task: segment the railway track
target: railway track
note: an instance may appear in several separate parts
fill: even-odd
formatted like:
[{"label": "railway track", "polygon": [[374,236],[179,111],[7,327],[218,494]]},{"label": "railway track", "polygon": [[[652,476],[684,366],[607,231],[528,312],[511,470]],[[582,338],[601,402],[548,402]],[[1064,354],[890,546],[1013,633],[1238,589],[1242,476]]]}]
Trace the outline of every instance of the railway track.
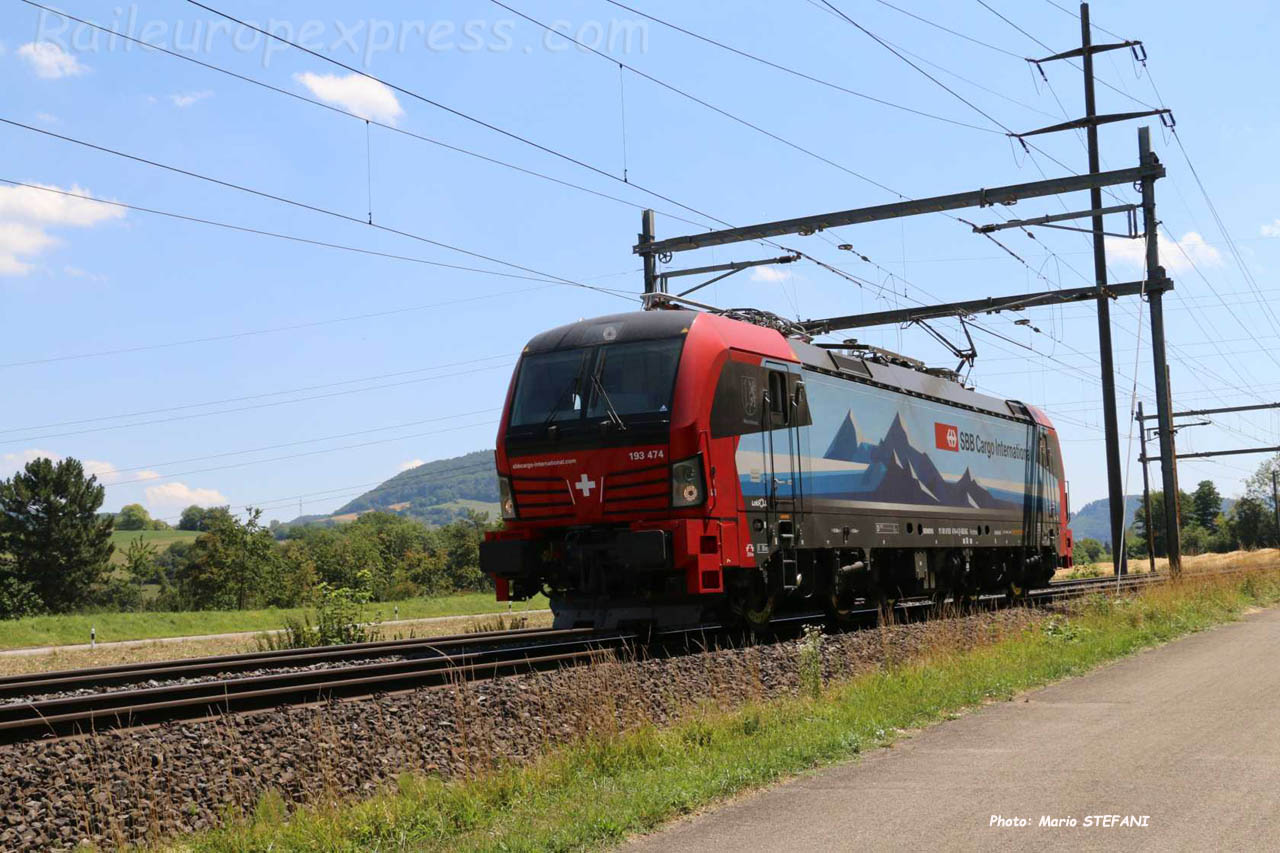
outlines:
[{"label": "railway track", "polygon": [[[702,648],[721,631],[719,625],[654,632],[631,631],[597,632],[587,629],[527,629],[294,650],[264,652],[55,672],[0,678],[0,744],[57,737],[273,708],[277,706],[374,695],[581,664],[607,659],[623,649],[643,646],[646,653],[671,653],[681,648]],[[1165,576],[1135,575],[1058,582],[1024,594],[1028,602],[1049,602],[1094,594],[1132,591],[1163,581]],[[899,601],[894,609],[907,619],[926,611],[935,601]],[[821,614],[789,616],[784,623],[800,624]],[[1006,596],[988,596],[978,603],[998,606]],[[102,688],[139,684],[153,685],[106,691]],[[25,702],[15,697],[36,697]]]}]

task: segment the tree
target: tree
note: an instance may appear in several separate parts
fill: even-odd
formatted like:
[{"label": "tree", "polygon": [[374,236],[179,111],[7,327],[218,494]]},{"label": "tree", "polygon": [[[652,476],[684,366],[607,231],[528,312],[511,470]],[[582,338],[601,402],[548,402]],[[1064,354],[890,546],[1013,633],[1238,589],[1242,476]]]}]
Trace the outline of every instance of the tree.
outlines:
[{"label": "tree", "polygon": [[8,575],[33,594],[43,608],[61,613],[91,602],[94,585],[102,583],[113,548],[111,544],[112,519],[96,516],[105,495],[95,476],[86,477],[81,462],[70,458],[55,463],[46,457],[32,461],[10,479],[0,482],[0,554],[7,554]]},{"label": "tree", "polygon": [[1073,562],[1078,565],[1084,566],[1096,563],[1107,554],[1106,546],[1100,541],[1094,538],[1086,537],[1073,542]]},{"label": "tree", "polygon": [[[1222,509],[1222,498],[1214,483],[1209,480],[1202,480],[1191,497],[1190,512],[1191,519],[1205,531],[1210,532],[1217,530],[1217,521]],[[1184,511],[1189,508],[1184,505]]]},{"label": "tree", "polygon": [[140,536],[130,542],[125,552],[125,569],[132,581],[139,585],[150,583],[162,584],[165,578],[158,561],[158,551],[155,546],[147,542]]},{"label": "tree", "polygon": [[[1163,492],[1153,491],[1150,496],[1151,514],[1150,528],[1153,535],[1155,557],[1166,557],[1165,534],[1164,499]],[[1136,510],[1133,525],[1134,535],[1145,543],[1148,523],[1145,504],[1140,502]],[[1180,491],[1179,496],[1179,505],[1185,516],[1185,510],[1193,505],[1191,495]]]},{"label": "tree", "polygon": [[139,504],[126,504],[117,515],[114,522],[115,530],[135,531],[151,529],[152,520],[146,509]]},{"label": "tree", "polygon": [[1229,520],[1235,540],[1241,548],[1250,549],[1267,546],[1277,541],[1273,515],[1270,508],[1254,497],[1244,497],[1237,501],[1232,509]]},{"label": "tree", "polygon": [[250,508],[245,522],[241,523],[226,510],[220,508],[207,512],[204,520],[210,528],[196,540],[189,553],[187,562],[179,568],[178,580],[183,598],[195,609],[231,608],[244,609],[261,596],[279,586],[280,562],[274,538],[260,522],[261,510]]}]

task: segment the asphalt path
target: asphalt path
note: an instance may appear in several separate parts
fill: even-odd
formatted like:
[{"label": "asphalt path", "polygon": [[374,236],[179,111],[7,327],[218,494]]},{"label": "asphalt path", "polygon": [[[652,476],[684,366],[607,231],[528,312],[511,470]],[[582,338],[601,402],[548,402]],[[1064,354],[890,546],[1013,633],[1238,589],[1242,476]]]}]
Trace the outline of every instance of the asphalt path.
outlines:
[{"label": "asphalt path", "polygon": [[1207,851],[1212,850],[1280,850],[1280,608],[1142,653],[1106,668],[934,726],[860,759],[740,799],[627,845],[628,851],[1007,850]]}]

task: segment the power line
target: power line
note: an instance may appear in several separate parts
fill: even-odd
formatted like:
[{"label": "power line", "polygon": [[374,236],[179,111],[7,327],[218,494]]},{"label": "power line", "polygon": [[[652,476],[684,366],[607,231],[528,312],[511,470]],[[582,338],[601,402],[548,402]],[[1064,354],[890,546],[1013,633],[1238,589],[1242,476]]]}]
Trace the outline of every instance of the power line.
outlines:
[{"label": "power line", "polygon": [[883,0],[875,0],[880,4],[932,27],[967,41],[1016,59],[1024,58],[1013,52],[949,28]]},{"label": "power line", "polygon": [[255,404],[210,412],[188,414],[115,425],[31,436],[0,441],[0,445],[11,445],[64,437],[117,430],[226,414],[230,414],[316,400],[399,387],[442,379],[475,374],[509,366],[505,365],[494,365],[454,373],[406,380],[344,391],[336,391],[286,400]]},{"label": "power line", "polygon": [[[372,440],[363,442],[268,458],[208,467],[157,476],[140,476],[123,480],[116,480],[105,484],[115,486],[139,483],[159,483],[194,474],[248,467],[348,450],[356,449],[469,429],[476,427],[493,425],[492,420],[460,426]],[[193,458],[197,461],[261,452],[271,448],[259,448],[254,450],[236,451]],[[490,409],[424,420],[419,423],[428,423],[483,414],[491,415],[494,410]],[[315,440],[286,443],[274,446],[280,448],[300,445],[329,439],[315,439]],[[121,470],[143,470],[153,466],[139,466]],[[350,435],[368,434],[377,430],[350,433]]]},{"label": "power line", "polygon": [[564,284],[616,296],[620,294],[569,279],[545,273],[535,269],[470,250],[410,232],[366,221],[358,217],[199,173],[61,134],[24,124],[1,116],[1,123],[157,168],[309,211],[325,215],[389,233],[410,238],[431,245],[529,273]]},{"label": "power line", "polygon": [[[27,4],[99,31],[169,56],[326,110],[423,142],[579,191],[639,209],[645,209],[645,205],[637,203],[517,165],[386,123],[359,115],[343,108],[274,85],[266,82],[129,35],[30,0],[20,0]],[[658,210],[665,216],[698,227],[703,227],[703,223],[690,220],[669,212]]]},{"label": "power line", "polygon": [[823,4],[844,20],[875,41],[927,78],[1007,133],[1012,134],[1012,130],[919,66],[878,36],[857,22],[827,0],[820,0]]},{"label": "power line", "polygon": [[474,424],[464,424],[459,427],[450,427],[446,429],[436,429],[423,433],[414,433],[410,435],[399,435],[395,438],[379,438],[372,441],[353,444],[345,444],[341,447],[328,447],[323,450],[309,451],[247,462],[234,462],[228,465],[214,465],[161,476],[142,476],[129,480],[120,480],[109,485],[126,485],[134,483],[159,483],[194,474],[206,474],[212,471],[223,471],[239,467],[246,467],[256,465],[265,465],[269,462],[282,462],[346,450],[405,441],[411,438],[423,438],[427,435],[440,435],[459,432],[464,429],[473,429],[477,427],[494,427],[494,421],[489,420]]},{"label": "power line", "polygon": [[282,326],[154,344],[149,344],[59,356],[54,356],[4,363],[0,363],[0,368],[27,366],[142,352],[265,335],[348,322],[358,321],[427,310],[483,300],[513,296],[538,291],[544,288],[525,288],[425,304]]},{"label": "power line", "polygon": [[477,125],[602,176],[635,188],[647,194],[705,218],[714,219],[703,212],[613,173],[511,131],[425,96],[417,92],[366,72],[272,32],[194,0],[185,0],[190,4],[270,39],[286,45],[359,76],[375,81],[395,91]]},{"label": "power line", "polygon": [[[961,97],[956,93],[940,81],[925,72],[913,63],[911,62],[873,33],[860,25],[851,18],[842,12],[827,0],[821,0],[824,6],[825,6],[838,15],[846,21],[884,46],[905,62],[923,74],[935,83],[954,96],[955,96],[961,100],[980,114],[992,121],[998,124],[1000,123],[987,114],[977,107]],[[1011,25],[1018,29],[1026,35],[1039,43],[1039,40],[1019,27],[1014,23],[990,7],[982,0],[977,1]],[[1035,146],[1031,146],[1028,150],[1029,155],[1032,148],[1047,157],[1054,162],[1065,168],[1068,168],[1058,160],[1045,152],[1041,149]],[[1030,269],[1026,262],[1002,244],[996,242],[1003,248],[1013,257],[1021,262]],[[1039,170],[1044,177],[1044,173],[1037,163],[1036,165],[1038,172]],[[1028,236],[1032,236],[1027,229],[1023,228],[1024,232],[1028,233]],[[1076,271],[1068,263],[1068,268]],[[1242,375],[1241,377],[1241,381],[1246,381]],[[1139,315],[1139,323],[1141,320],[1141,315]],[[1052,250],[1050,254],[1054,254]],[[1270,356],[1274,359],[1274,355]],[[1035,162],[1032,156],[1033,163]],[[1026,144],[1024,141],[1024,147]],[[1042,274],[1040,277],[1043,278]]]},{"label": "power line", "polygon": [[76,193],[51,187],[0,177],[0,182],[9,185],[74,198],[127,210],[170,218],[191,223],[211,226],[259,236],[264,236],[309,245],[454,270],[478,273],[508,278],[557,284],[563,283],[554,279],[540,276],[525,275],[452,264],[415,257],[401,255],[265,230],[111,200],[97,198],[87,194]]},{"label": "power line", "polygon": [[[994,15],[1051,53],[1056,53],[1054,49],[1030,33],[982,0],[975,0],[982,6]],[[1149,109],[1154,109],[1154,107],[1117,87],[1102,78],[1095,76],[1095,82],[1132,101]],[[1079,72],[1080,67],[1067,58],[1066,63]],[[1108,31],[1103,30],[1114,37],[1124,39]],[[1074,13],[1068,13],[1073,15],[1078,21],[1078,16]]]},{"label": "power line", "polygon": [[[861,92],[765,58],[745,50],[740,49],[632,7],[616,0],[605,0],[610,4],[663,26],[742,57],[808,81],[881,105],[945,123],[988,133],[998,133],[991,129],[916,109]],[[563,33],[556,33],[566,38]]]},{"label": "power line", "polygon": [[[449,475],[467,473],[493,468],[493,463],[489,461],[484,463],[472,463],[454,468],[424,472],[402,479],[393,476],[392,480],[400,479],[394,486],[388,485],[390,480],[382,480],[359,484],[352,484],[331,489],[310,492],[279,498],[229,506],[234,509],[265,508],[267,504],[281,504],[280,508],[293,504],[303,498],[307,498],[317,495],[329,495],[327,497],[306,501],[313,504],[319,500],[330,500],[346,495],[333,493],[349,492],[354,489],[362,490],[353,494],[365,494],[368,486],[384,486],[367,492],[372,495],[405,485],[433,481]],[[166,520],[179,519],[179,515],[169,516]]]},{"label": "power line", "polygon": [[[1021,27],[1016,23],[996,10],[990,6],[983,0],[977,0],[977,2],[993,14],[994,14],[1006,23],[1018,30],[1018,31],[1038,44],[1047,50],[1053,50],[1049,46],[1039,39],[1032,34]],[[1244,384],[1248,385],[1249,380],[1242,374],[1238,366],[1233,362],[1226,360],[1233,370]],[[1181,253],[1187,258],[1188,262],[1191,262],[1193,267],[1195,266],[1190,257],[1185,251],[1181,245],[1176,242],[1178,241],[1173,241],[1177,246]],[[1040,149],[1036,147],[1036,150],[1048,157],[1051,161],[1052,160],[1062,166],[1061,162],[1044,152]],[[1121,94],[1124,94],[1139,103],[1141,103],[1145,106],[1150,106],[1141,101],[1139,101],[1131,96],[1129,96],[1127,92],[1121,92]],[[1114,198],[1118,198],[1113,191],[1107,190],[1108,194]],[[1056,92],[1053,92],[1056,101],[1057,99],[1061,107],[1061,101],[1057,97]],[[1045,81],[1050,86],[1051,92],[1053,87],[1049,83],[1047,77],[1044,77]],[[1068,264],[1068,268],[1080,275],[1075,269]],[[1043,176],[1044,173],[1037,163],[1036,166]],[[1158,98],[1161,102],[1163,108],[1163,101],[1159,97],[1158,89],[1156,92]],[[1065,205],[1060,198],[1058,203],[1063,204],[1064,210],[1066,210]],[[1108,86],[1116,91],[1121,91],[1112,86]],[[1231,309],[1223,302],[1224,307],[1227,307],[1229,312]],[[1246,328],[1245,331],[1250,334],[1252,334],[1252,332]],[[1139,313],[1139,321],[1141,321],[1141,316]],[[1154,88],[1154,81],[1152,81],[1153,90]],[[1042,76],[1044,76],[1042,70],[1041,72]],[[1033,157],[1032,159],[1033,163],[1035,162]],[[1198,266],[1196,271],[1199,272]],[[1272,355],[1273,360],[1276,358]],[[1073,64],[1072,65],[1074,67],[1078,67]],[[1203,277],[1203,273],[1200,273],[1202,277]],[[1225,231],[1224,232],[1224,236],[1226,236]],[[1143,63],[1145,68],[1145,61],[1144,63]],[[1219,297],[1219,298],[1221,302],[1221,297]],[[1232,313],[1234,317],[1234,312],[1232,312]],[[1202,367],[1201,369],[1207,369]],[[1104,81],[1098,81],[1101,82],[1106,82]],[[1277,363],[1280,365],[1280,362]],[[1184,155],[1185,157],[1185,150]],[[1065,117],[1065,111],[1064,114]],[[1207,284],[1207,278],[1206,281]]]},{"label": "power line", "polygon": [[546,24],[497,0],[489,0],[495,5],[547,31],[567,40],[589,52],[611,63],[621,64],[629,71],[722,116],[751,129],[784,145],[881,189],[892,192],[888,187],[842,164],[709,102],[626,63],[621,63],[613,57]]},{"label": "power line", "polygon": [[355,384],[463,366],[468,366],[511,357],[511,352],[498,355],[483,357],[413,369],[276,391],[145,410],[27,426],[0,429],[0,434],[26,432],[136,417],[172,412],[285,395]]}]

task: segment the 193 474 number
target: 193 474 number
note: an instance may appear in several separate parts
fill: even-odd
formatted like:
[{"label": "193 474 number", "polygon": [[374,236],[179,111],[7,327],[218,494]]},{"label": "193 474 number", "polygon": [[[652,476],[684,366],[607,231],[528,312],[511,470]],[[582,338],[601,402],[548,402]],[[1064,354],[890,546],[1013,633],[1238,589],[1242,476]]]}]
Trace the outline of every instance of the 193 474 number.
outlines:
[{"label": "193 474 number", "polygon": [[665,459],[665,450],[660,448],[646,451],[630,451],[628,454],[630,461],[648,461]]}]

